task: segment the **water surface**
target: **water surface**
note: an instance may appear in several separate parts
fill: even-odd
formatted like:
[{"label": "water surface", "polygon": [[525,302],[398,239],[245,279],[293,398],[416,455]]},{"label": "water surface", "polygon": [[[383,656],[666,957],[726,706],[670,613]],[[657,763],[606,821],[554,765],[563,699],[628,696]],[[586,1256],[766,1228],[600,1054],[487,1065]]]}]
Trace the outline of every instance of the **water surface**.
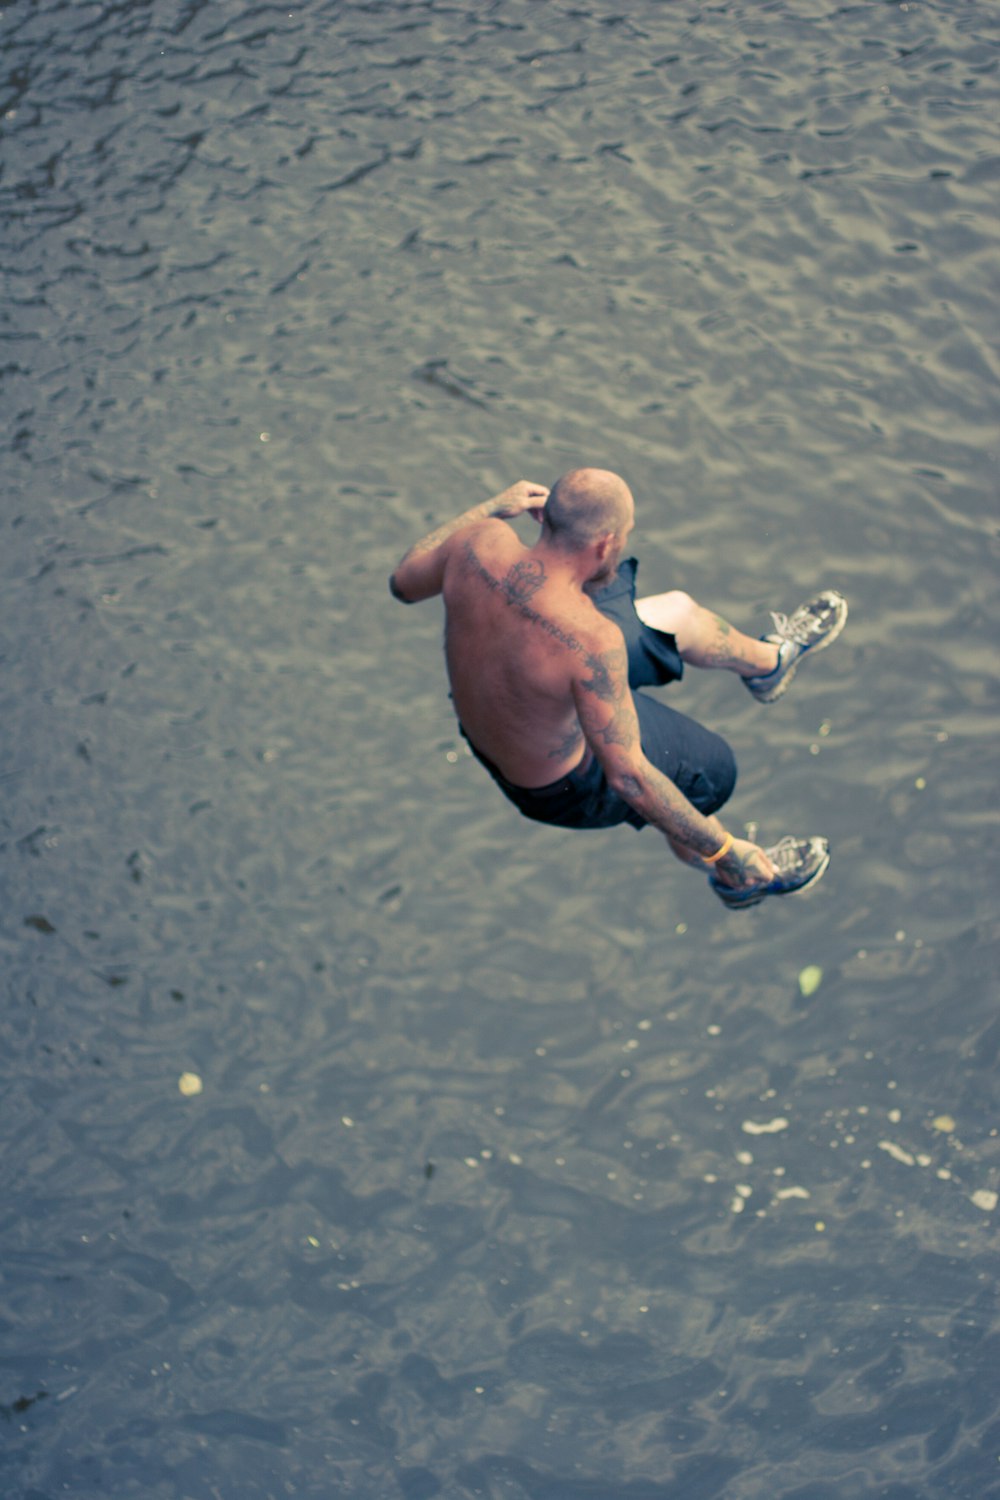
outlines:
[{"label": "water surface", "polygon": [[[406,3],[16,2],[4,8],[0,117],[3,686],[0,835],[3,902],[1,1486],[12,1500],[74,1495],[199,1500],[300,1496],[466,1500],[984,1500],[1000,1495],[997,1304],[996,735],[998,45],[995,8],[969,3]],[[647,588],[684,587],[752,630],[827,584],[850,597],[848,632],[768,711],[728,679],[693,673],[671,700],[731,737],[742,769],[730,821],[829,834],[835,861],[811,899],[732,915],[646,831],[572,836],[520,822],[460,746],[441,674],[439,604],[403,611],[386,594],[386,573],[416,535],[521,476],[545,482],[579,462],[620,470],[638,495],[637,547]]]}]

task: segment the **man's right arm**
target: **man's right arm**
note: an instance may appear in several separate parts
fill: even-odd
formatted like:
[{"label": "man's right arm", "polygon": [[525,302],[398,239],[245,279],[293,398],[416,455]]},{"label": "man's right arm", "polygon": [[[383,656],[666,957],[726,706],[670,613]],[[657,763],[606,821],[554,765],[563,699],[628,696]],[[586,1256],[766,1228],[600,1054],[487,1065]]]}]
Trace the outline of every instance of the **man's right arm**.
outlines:
[{"label": "man's right arm", "polygon": [[[718,822],[700,813],[671,780],[650,763],[641,748],[639,723],[628,683],[627,653],[623,642],[603,633],[584,653],[573,683],[574,702],[586,738],[602,766],[610,786],[648,821],[686,849],[703,858],[715,855],[719,848]],[[768,862],[756,845],[737,839],[716,868],[730,879],[750,886],[769,876]]]},{"label": "man's right arm", "polygon": [[509,520],[527,511],[539,517],[549,491],[544,486],[525,481],[519,481],[499,494],[473,507],[435,529],[411,547],[398,564],[389,581],[390,592],[401,603],[414,603],[441,593],[449,541],[459,531],[491,519]]}]

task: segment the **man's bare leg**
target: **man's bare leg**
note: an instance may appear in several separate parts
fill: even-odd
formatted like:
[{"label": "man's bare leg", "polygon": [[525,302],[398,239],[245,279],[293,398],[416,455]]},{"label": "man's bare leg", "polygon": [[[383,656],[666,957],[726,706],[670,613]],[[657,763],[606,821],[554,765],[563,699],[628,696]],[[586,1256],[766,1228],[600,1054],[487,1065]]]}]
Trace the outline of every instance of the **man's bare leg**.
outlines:
[{"label": "man's bare leg", "polygon": [[652,627],[674,635],[681,658],[695,667],[730,670],[743,677],[758,677],[772,672],[778,664],[778,645],[745,635],[720,616],[700,605],[684,591],[675,590],[637,600],[635,608],[639,618]]}]

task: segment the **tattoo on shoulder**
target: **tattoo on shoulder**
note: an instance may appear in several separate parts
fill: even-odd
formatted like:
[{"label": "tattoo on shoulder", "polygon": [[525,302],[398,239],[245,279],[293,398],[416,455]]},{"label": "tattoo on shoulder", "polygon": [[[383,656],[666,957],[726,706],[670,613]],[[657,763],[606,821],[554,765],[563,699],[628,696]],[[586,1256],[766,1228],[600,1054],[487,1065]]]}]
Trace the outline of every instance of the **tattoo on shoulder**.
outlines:
[{"label": "tattoo on shoulder", "polygon": [[619,702],[623,696],[627,682],[626,670],[627,658],[623,648],[616,648],[597,654],[587,653],[586,662],[592,675],[582,683],[583,687],[605,702]]}]

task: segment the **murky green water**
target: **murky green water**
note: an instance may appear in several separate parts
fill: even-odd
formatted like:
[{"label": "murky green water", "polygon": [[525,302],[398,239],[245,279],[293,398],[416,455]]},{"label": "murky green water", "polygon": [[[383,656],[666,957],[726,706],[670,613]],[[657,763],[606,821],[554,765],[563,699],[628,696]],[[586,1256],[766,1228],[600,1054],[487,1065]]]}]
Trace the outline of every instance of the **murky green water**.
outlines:
[{"label": "murky green water", "polygon": [[[517,3],[15,2],[0,16],[0,210],[3,224],[0,866],[2,881],[0,1490],[11,1499],[255,1500],[288,1495],[359,1500],[984,1500],[1000,1495],[996,843],[998,28],[995,6],[969,3]],[[648,590],[682,586],[753,630],[825,584],[851,599],[846,636],[767,712],[729,680],[691,674],[671,700],[731,738],[742,768],[731,819],[829,835],[835,861],[812,899],[733,916],[647,832],[572,836],[520,822],[459,744],[441,670],[439,605],[404,612],[386,594],[386,572],[420,532],[522,475],[545,483],[578,462],[619,469],[640,502],[636,541]]]}]

